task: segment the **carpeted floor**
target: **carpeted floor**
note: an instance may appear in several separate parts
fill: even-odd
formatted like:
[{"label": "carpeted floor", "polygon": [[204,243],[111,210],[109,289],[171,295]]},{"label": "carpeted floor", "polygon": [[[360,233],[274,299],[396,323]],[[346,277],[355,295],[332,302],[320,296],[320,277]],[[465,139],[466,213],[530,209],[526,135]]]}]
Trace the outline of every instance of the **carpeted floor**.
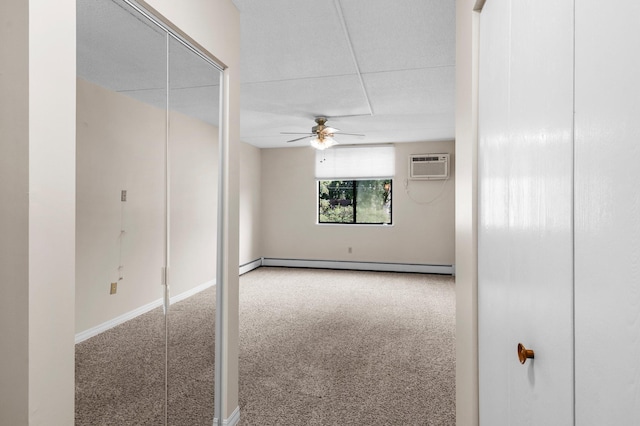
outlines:
[{"label": "carpeted floor", "polygon": [[[241,276],[240,297],[240,376],[239,385],[241,425],[455,425],[455,307],[454,280],[450,276],[275,268],[264,267]],[[164,322],[160,310],[155,310],[76,346],[76,425],[162,424],[164,388],[162,331]],[[213,372],[214,288],[171,306],[170,319],[168,425],[210,425],[213,414]]]}]

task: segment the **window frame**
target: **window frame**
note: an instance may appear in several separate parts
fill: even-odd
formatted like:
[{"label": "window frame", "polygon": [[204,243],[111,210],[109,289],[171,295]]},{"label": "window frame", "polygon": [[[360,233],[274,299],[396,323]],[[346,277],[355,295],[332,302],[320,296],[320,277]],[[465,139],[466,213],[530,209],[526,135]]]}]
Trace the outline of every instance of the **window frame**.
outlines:
[{"label": "window frame", "polygon": [[[393,178],[365,178],[355,179],[316,179],[316,208],[317,212],[316,217],[316,224],[321,225],[346,225],[369,226],[393,226]],[[371,222],[367,223],[361,222],[356,222],[357,218],[357,181],[388,181],[390,186],[389,191],[391,195],[389,214],[389,222]],[[323,181],[334,181],[353,182],[353,222],[323,222],[320,215],[321,209],[321,204],[320,183]]]}]

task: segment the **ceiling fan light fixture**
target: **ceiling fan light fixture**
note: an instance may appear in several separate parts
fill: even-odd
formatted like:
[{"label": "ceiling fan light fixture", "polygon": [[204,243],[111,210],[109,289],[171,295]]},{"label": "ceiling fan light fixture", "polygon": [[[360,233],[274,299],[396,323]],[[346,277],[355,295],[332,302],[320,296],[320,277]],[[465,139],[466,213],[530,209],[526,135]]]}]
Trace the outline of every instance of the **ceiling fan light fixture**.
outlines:
[{"label": "ceiling fan light fixture", "polygon": [[[326,117],[317,117],[314,121],[318,124],[312,127],[310,133],[286,132],[281,132],[281,134],[304,135],[306,136],[299,137],[286,141],[288,143],[300,141],[308,138],[312,138],[309,141],[311,146],[318,150],[323,150],[338,144],[338,142],[333,138],[335,133],[339,132],[341,130],[331,127],[325,125],[326,121]],[[364,137],[364,134],[349,133],[340,133],[344,135]]]},{"label": "ceiling fan light fixture", "polygon": [[315,137],[310,140],[310,142],[311,146],[315,148],[315,149],[322,150],[329,148],[337,144],[337,143],[334,138],[329,136],[325,136],[323,137]]}]

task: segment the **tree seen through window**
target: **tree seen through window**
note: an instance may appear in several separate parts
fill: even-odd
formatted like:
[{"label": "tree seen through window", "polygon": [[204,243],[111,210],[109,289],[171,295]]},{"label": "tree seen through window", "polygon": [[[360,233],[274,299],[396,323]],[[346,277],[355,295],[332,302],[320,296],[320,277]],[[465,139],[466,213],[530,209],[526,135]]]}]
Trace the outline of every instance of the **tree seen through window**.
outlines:
[{"label": "tree seen through window", "polygon": [[319,214],[318,223],[375,224],[392,224],[391,203],[391,197],[392,179],[383,179],[381,180],[337,180],[333,181],[323,180],[318,183]]}]

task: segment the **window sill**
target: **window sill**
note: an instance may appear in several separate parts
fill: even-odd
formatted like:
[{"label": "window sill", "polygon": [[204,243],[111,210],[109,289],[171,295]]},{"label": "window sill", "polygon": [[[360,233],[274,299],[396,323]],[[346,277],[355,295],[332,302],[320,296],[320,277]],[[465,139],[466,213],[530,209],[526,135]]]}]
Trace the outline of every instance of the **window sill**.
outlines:
[{"label": "window sill", "polygon": [[321,226],[334,226],[343,227],[347,226],[358,227],[392,227],[394,226],[393,222],[392,224],[373,224],[351,223],[324,223],[316,222],[316,225]]}]

